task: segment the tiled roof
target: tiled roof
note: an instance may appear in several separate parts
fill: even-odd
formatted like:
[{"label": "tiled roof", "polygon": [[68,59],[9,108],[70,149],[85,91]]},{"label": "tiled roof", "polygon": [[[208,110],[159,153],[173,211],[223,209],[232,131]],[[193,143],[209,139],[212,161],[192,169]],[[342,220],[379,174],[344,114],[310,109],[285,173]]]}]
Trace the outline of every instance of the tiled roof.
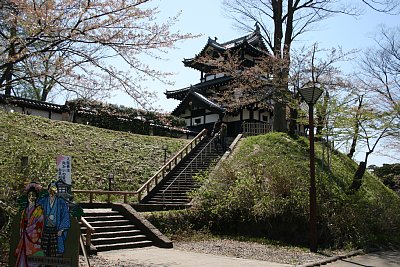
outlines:
[{"label": "tiled roof", "polygon": [[199,93],[192,90],[187,93],[185,97],[179,105],[173,110],[171,114],[175,116],[179,116],[182,112],[183,113],[190,101],[196,101],[196,102],[201,104],[201,106],[202,106],[217,113],[221,113],[225,112],[225,108],[212,101],[203,95]]},{"label": "tiled roof", "polygon": [[40,110],[53,111],[61,112],[69,110],[68,109],[68,107],[64,105],[60,105],[42,101],[35,100],[24,98],[12,96],[8,96],[3,94],[0,94],[0,103],[2,103],[14,105],[24,107],[32,108]]},{"label": "tiled roof", "polygon": [[166,91],[165,94],[168,98],[173,98],[178,100],[182,100],[186,96],[189,91],[201,92],[205,89],[208,89],[213,87],[220,86],[224,85],[230,82],[233,78],[230,76],[224,76],[222,77],[216,78],[211,80],[199,83],[180,89],[170,91]]},{"label": "tiled roof", "polygon": [[256,30],[249,34],[223,43],[218,43],[216,39],[211,39],[209,36],[207,43],[203,48],[199,54],[192,58],[182,60],[186,67],[187,66],[196,68],[200,66],[201,64],[195,62],[195,60],[205,53],[208,47],[212,47],[220,52],[232,49],[235,49],[241,46],[245,48],[253,50],[255,53],[268,54],[268,49],[260,32],[259,27],[256,27]]}]

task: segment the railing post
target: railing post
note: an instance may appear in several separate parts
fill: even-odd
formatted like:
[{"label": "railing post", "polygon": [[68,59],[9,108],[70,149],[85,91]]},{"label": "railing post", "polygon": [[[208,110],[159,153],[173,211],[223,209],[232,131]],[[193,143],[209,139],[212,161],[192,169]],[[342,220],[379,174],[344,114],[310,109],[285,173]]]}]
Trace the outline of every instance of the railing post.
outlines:
[{"label": "railing post", "polygon": [[124,203],[127,203],[127,194],[124,194]]},{"label": "railing post", "polygon": [[90,199],[89,203],[93,203],[93,194],[91,191],[89,195]]}]

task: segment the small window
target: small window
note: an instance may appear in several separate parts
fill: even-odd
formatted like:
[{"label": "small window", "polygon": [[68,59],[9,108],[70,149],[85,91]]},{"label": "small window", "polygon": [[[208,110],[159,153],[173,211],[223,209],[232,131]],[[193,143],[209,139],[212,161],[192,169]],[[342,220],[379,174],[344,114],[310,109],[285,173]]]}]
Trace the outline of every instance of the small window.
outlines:
[{"label": "small window", "polygon": [[262,118],[263,121],[268,121],[268,116],[263,115]]},{"label": "small window", "polygon": [[195,119],[194,123],[195,121],[195,124],[200,124],[201,123],[201,119],[200,118],[196,118],[198,119]]}]

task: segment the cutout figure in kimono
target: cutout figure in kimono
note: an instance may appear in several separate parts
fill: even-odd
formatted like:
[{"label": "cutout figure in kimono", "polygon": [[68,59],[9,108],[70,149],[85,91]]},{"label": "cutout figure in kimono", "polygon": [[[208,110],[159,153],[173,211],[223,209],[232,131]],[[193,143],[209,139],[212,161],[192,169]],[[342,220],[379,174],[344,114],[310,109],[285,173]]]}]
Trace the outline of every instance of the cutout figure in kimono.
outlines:
[{"label": "cutout figure in kimono", "polygon": [[23,211],[22,211],[20,223],[20,240],[18,244],[15,253],[16,258],[17,256],[16,267],[29,267],[38,266],[37,264],[33,264],[28,262],[28,256],[43,256],[43,252],[41,248],[41,240],[43,231],[44,223],[44,212],[41,206],[37,202],[37,201],[41,187],[39,184],[33,183],[29,183],[25,189],[27,193],[27,204]]},{"label": "cutout figure in kimono", "polygon": [[51,183],[48,187],[49,196],[40,199],[39,202],[42,206],[44,211],[45,220],[44,221],[44,231],[42,239],[42,247],[44,251],[46,256],[54,257],[55,256],[59,256],[63,254],[65,249],[64,244],[70,224],[69,210],[66,201],[62,198],[57,195],[57,188],[55,183]]}]

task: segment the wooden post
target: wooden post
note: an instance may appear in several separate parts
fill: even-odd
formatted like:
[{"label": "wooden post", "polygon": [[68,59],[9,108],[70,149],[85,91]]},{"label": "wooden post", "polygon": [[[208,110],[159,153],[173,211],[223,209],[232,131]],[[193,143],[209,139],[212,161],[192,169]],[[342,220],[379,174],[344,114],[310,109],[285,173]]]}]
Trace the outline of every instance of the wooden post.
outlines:
[{"label": "wooden post", "polygon": [[26,170],[29,166],[29,158],[28,156],[25,156],[21,157],[21,166],[23,170]]}]

